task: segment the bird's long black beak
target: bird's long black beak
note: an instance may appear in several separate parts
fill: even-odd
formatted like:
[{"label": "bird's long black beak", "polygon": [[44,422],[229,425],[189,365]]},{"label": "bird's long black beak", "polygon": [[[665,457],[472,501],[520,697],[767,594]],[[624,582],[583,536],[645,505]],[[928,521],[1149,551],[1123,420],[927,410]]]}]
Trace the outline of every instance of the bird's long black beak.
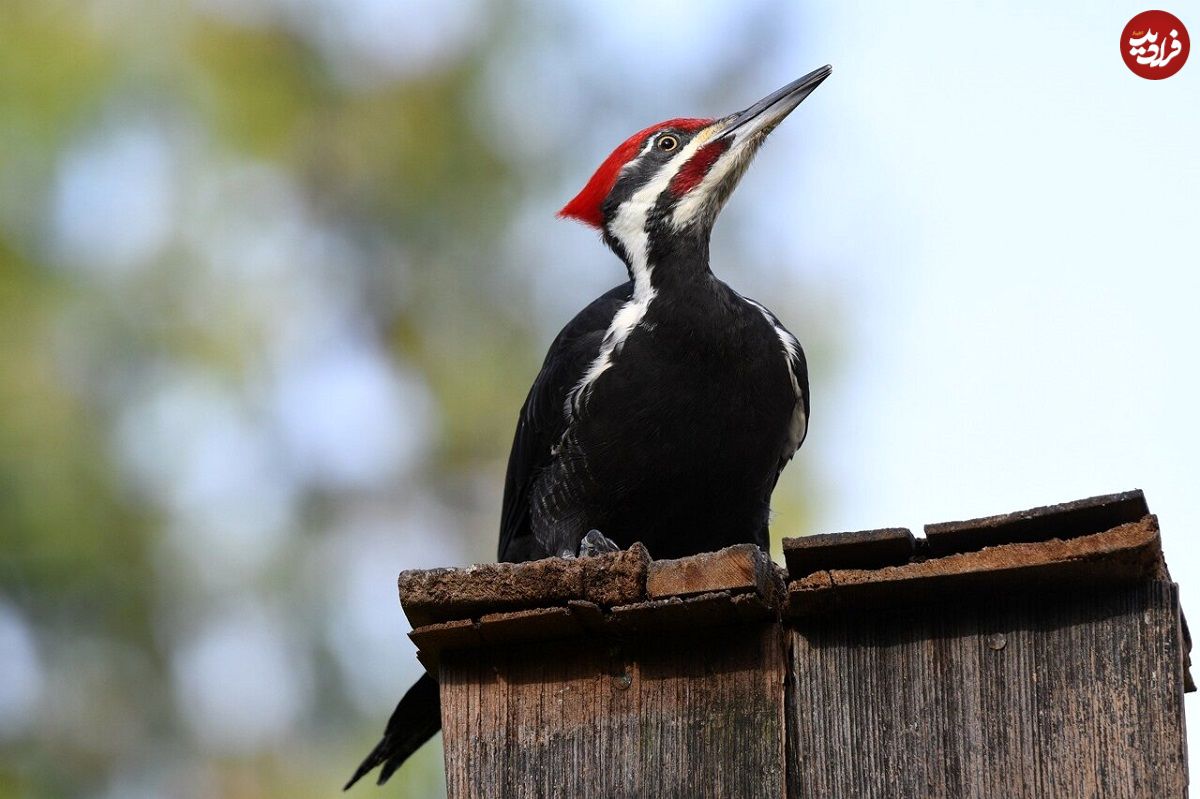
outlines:
[{"label": "bird's long black beak", "polygon": [[703,164],[699,179],[684,181],[682,190],[677,189],[679,182],[673,180],[667,189],[680,195],[670,216],[670,225],[679,230],[700,220],[709,227],[733,191],[766,136],[822,82],[831,74],[832,68],[826,65],[768,95],[745,110],[717,120],[699,132],[673,163],[677,176],[696,162]]},{"label": "bird's long black beak", "polygon": [[724,126],[716,136],[733,136],[736,141],[744,141],[760,134],[765,135],[776,126],[831,74],[833,68],[829,65],[825,65],[786,85],[765,97],[746,109],[723,120]]}]

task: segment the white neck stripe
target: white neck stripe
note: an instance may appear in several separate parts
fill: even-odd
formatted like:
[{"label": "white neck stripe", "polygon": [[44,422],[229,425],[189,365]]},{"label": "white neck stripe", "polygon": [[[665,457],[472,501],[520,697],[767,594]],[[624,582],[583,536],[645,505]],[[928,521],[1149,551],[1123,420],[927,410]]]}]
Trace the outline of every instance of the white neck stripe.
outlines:
[{"label": "white neck stripe", "polygon": [[[615,314],[607,330],[596,358],[573,389],[567,395],[565,410],[568,419],[572,419],[583,407],[597,378],[612,366],[628,337],[642,321],[657,293],[651,282],[653,266],[649,261],[649,241],[646,227],[650,212],[675,175],[709,138],[703,131],[698,134],[657,172],[654,177],[621,204],[607,230],[623,248],[634,284],[632,297]],[[634,163],[646,155],[653,143],[652,137],[637,158],[629,163]]]}]

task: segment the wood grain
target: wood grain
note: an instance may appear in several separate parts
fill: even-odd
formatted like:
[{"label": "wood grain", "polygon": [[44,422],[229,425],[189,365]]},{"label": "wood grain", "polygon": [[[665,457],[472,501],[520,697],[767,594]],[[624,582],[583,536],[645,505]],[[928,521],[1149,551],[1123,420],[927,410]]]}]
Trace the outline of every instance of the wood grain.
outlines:
[{"label": "wood grain", "polygon": [[1068,539],[1092,534],[1137,521],[1150,513],[1142,490],[1134,490],[1116,494],[1092,497],[1075,501],[975,519],[925,525],[925,545],[929,555],[939,557],[949,554],[973,551],[1000,544],[1027,543],[1055,538]]},{"label": "wood grain", "polygon": [[782,545],[788,573],[793,580],[819,571],[837,569],[871,569],[907,563],[916,554],[917,546],[913,534],[906,528],[885,528],[865,531],[825,533],[794,538],[783,538]]},{"label": "wood grain", "polygon": [[839,609],[887,608],[905,604],[988,597],[1004,592],[1052,589],[1067,583],[1074,585],[1128,585],[1167,577],[1156,516],[1148,515],[1138,520],[1101,532],[1064,540],[1054,539],[1029,543],[1012,543],[895,566],[865,570],[830,570],[813,573],[789,583],[786,613],[791,616],[821,614]]},{"label": "wood grain", "polygon": [[765,597],[774,597],[783,591],[782,579],[767,554],[751,543],[729,547],[713,553],[705,553],[681,559],[652,561],[649,566],[646,588],[648,597],[654,599],[676,596],[681,597],[720,591],[741,592],[755,592]]},{"label": "wood grain", "polygon": [[608,606],[637,602],[645,599],[646,574],[650,561],[647,551],[641,544],[635,544],[627,550],[585,558],[550,558],[523,563],[480,564],[468,567],[404,571],[398,577],[398,588],[402,606],[412,626],[417,628],[433,624],[479,617],[484,614],[565,606],[572,601],[588,601]]},{"label": "wood grain", "polygon": [[784,797],[783,632],[777,624],[757,623],[637,637],[576,639],[538,644],[536,649],[510,646],[443,653],[440,669],[448,794],[451,799],[471,797]]},{"label": "wood grain", "polygon": [[1153,799],[1186,796],[1186,754],[1183,712],[1183,657],[1176,585],[1157,581],[1129,588],[1014,596],[998,592],[989,602],[924,607],[893,614],[848,612],[799,620],[791,636],[793,664],[787,685],[789,797],[997,799]]},{"label": "wood grain", "polygon": [[760,797],[810,799],[1173,799],[1187,794],[1183,701],[1189,640],[1162,554],[1158,526],[1138,491],[994,517],[927,527],[931,541],[915,543],[906,530],[867,531],[789,542],[790,584],[757,548],[738,547],[678,560],[651,562],[642,548],[606,556],[404,573],[399,584],[421,660],[440,680],[449,797]]}]

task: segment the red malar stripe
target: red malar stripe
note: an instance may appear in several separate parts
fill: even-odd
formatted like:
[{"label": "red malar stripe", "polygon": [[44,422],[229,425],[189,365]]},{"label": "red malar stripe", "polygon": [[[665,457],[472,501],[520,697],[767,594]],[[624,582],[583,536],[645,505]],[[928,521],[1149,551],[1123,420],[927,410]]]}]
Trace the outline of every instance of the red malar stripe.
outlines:
[{"label": "red malar stripe", "polygon": [[730,145],[730,138],[719,138],[714,141],[704,145],[687,161],[671,181],[669,188],[674,195],[680,196],[686,193],[698,185],[721,155],[727,151]]}]

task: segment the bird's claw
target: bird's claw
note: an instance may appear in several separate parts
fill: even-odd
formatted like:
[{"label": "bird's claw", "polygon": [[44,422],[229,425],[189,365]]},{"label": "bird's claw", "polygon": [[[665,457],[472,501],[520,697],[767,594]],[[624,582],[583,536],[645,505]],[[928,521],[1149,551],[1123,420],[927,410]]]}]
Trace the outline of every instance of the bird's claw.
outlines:
[{"label": "bird's claw", "polygon": [[610,539],[605,536],[597,529],[592,529],[581,540],[578,553],[579,557],[587,557],[619,551],[620,547]]}]

